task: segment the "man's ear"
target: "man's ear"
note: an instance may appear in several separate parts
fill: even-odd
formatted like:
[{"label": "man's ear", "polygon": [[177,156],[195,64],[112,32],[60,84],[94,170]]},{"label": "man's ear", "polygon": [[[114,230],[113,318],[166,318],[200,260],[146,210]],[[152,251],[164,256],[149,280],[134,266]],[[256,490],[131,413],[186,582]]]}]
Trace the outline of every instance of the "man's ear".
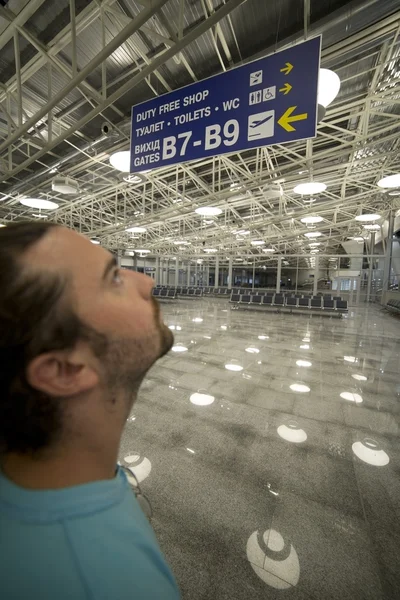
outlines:
[{"label": "man's ear", "polygon": [[55,351],[42,354],[34,358],[28,365],[26,374],[28,383],[34,388],[47,394],[54,397],[69,397],[78,395],[89,391],[98,385],[99,381],[99,376],[95,368],[93,356],[86,344],[78,343],[74,350]]}]

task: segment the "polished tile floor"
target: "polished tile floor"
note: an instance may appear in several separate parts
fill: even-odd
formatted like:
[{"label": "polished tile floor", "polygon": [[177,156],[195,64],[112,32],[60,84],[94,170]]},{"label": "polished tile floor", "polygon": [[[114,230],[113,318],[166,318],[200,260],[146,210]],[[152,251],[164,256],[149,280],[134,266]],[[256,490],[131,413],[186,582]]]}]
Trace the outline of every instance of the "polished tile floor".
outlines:
[{"label": "polished tile floor", "polygon": [[231,310],[226,299],[185,300],[163,305],[165,321],[175,332],[175,349],[150,371],[126,428],[121,446],[120,461],[134,470],[154,508],[153,524],[161,545],[177,577],[184,600],[237,600],[286,598],[324,600],[392,600],[400,597],[400,456],[399,431],[400,404],[400,320],[375,305],[352,310],[347,318],[337,319]]}]

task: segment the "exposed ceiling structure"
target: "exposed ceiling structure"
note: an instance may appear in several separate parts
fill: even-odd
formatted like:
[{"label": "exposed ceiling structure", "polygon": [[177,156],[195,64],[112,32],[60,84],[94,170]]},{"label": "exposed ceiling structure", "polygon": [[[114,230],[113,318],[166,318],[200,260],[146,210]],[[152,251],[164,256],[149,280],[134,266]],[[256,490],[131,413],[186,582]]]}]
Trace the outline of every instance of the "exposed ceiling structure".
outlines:
[{"label": "exposed ceiling structure", "polygon": [[[257,264],[274,264],[277,254],[284,254],[289,262],[298,256],[310,257],[310,240],[305,234],[318,228],[321,254],[335,254],[349,237],[370,235],[354,217],[364,212],[380,213],[382,226],[390,210],[400,208],[400,197],[383,193],[376,183],[383,176],[400,172],[400,13],[398,0],[369,0],[348,2],[337,0],[132,0],[10,0],[0,6],[0,220],[4,223],[23,218],[49,218],[77,229],[112,250],[150,249],[151,254],[196,259],[212,248],[224,261],[227,256],[253,257]],[[322,33],[322,67],[334,70],[341,78],[341,91],[318,126],[316,139],[221,156],[150,171],[133,177],[113,169],[108,159],[113,152],[129,149],[130,106],[301,41]],[[308,197],[293,193],[294,186],[311,179],[328,185],[322,194]],[[79,194],[67,195],[52,191],[52,181],[59,176],[71,178],[79,184]],[[54,211],[38,212],[19,203],[25,197],[53,200],[60,207]],[[193,211],[201,206],[214,206],[223,210],[218,217],[201,217]],[[302,223],[301,218],[314,214],[324,218],[317,226]],[[127,233],[127,227],[145,227],[146,233]],[[265,246],[252,246],[254,240],[265,240]]]}]

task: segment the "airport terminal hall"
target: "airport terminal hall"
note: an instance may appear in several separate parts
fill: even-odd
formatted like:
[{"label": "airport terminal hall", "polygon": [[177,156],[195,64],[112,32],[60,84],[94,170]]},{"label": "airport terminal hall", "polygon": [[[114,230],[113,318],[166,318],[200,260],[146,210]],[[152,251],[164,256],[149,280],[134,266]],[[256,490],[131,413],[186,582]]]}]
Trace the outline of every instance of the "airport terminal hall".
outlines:
[{"label": "airport terminal hall", "polygon": [[[97,534],[87,546],[83,532],[74,549],[98,547],[95,570],[99,593],[90,588],[92,562],[80,562],[79,571],[85,595],[69,590],[61,574],[56,583],[70,600],[171,600],[396,600],[400,593],[400,0],[0,0],[0,228],[0,255],[4,238],[11,245],[21,222],[47,226],[53,239],[40,268],[65,274],[63,265],[74,252],[75,269],[83,272],[76,293],[91,289],[97,260],[110,259],[115,285],[110,302],[132,289],[132,297],[108,319],[118,327],[120,363],[134,372],[158,349],[138,380],[124,373],[124,390],[135,399],[123,416],[112,482],[88,476],[86,487],[108,485],[121,477],[148,530],[158,558],[131,534],[136,516],[120,516],[117,528],[96,520]],[[35,566],[31,571],[21,543],[19,573],[29,583],[38,571],[43,587],[67,567],[67,558],[53,547],[57,568],[31,553]],[[0,595],[6,600],[55,596],[6,593],[0,580]],[[106,591],[105,560],[113,564],[112,592]],[[117,361],[110,376],[119,390],[122,369]],[[66,482],[61,493],[45,486],[48,494],[81,493]],[[158,583],[167,571],[176,595]],[[101,444],[92,458],[100,473],[103,457]],[[67,228],[75,241],[60,251]],[[129,595],[117,586],[131,574]],[[116,535],[124,537],[123,552],[114,551]],[[135,586],[139,577],[152,585],[151,592]],[[40,531],[20,529],[22,541]],[[75,475],[86,469],[75,454]],[[102,439],[100,421],[93,415],[93,427]],[[39,250],[29,253],[34,265]]]}]

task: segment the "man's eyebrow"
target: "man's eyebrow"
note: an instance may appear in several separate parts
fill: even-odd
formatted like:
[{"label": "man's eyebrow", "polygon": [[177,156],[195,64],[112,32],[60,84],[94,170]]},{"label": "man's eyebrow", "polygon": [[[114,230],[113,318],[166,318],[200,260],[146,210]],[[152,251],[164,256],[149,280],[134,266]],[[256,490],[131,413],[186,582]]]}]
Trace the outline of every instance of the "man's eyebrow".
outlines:
[{"label": "man's eyebrow", "polygon": [[112,269],[118,266],[117,258],[114,256],[112,256],[105,267],[102,279],[103,281],[106,280],[109,274]]}]

